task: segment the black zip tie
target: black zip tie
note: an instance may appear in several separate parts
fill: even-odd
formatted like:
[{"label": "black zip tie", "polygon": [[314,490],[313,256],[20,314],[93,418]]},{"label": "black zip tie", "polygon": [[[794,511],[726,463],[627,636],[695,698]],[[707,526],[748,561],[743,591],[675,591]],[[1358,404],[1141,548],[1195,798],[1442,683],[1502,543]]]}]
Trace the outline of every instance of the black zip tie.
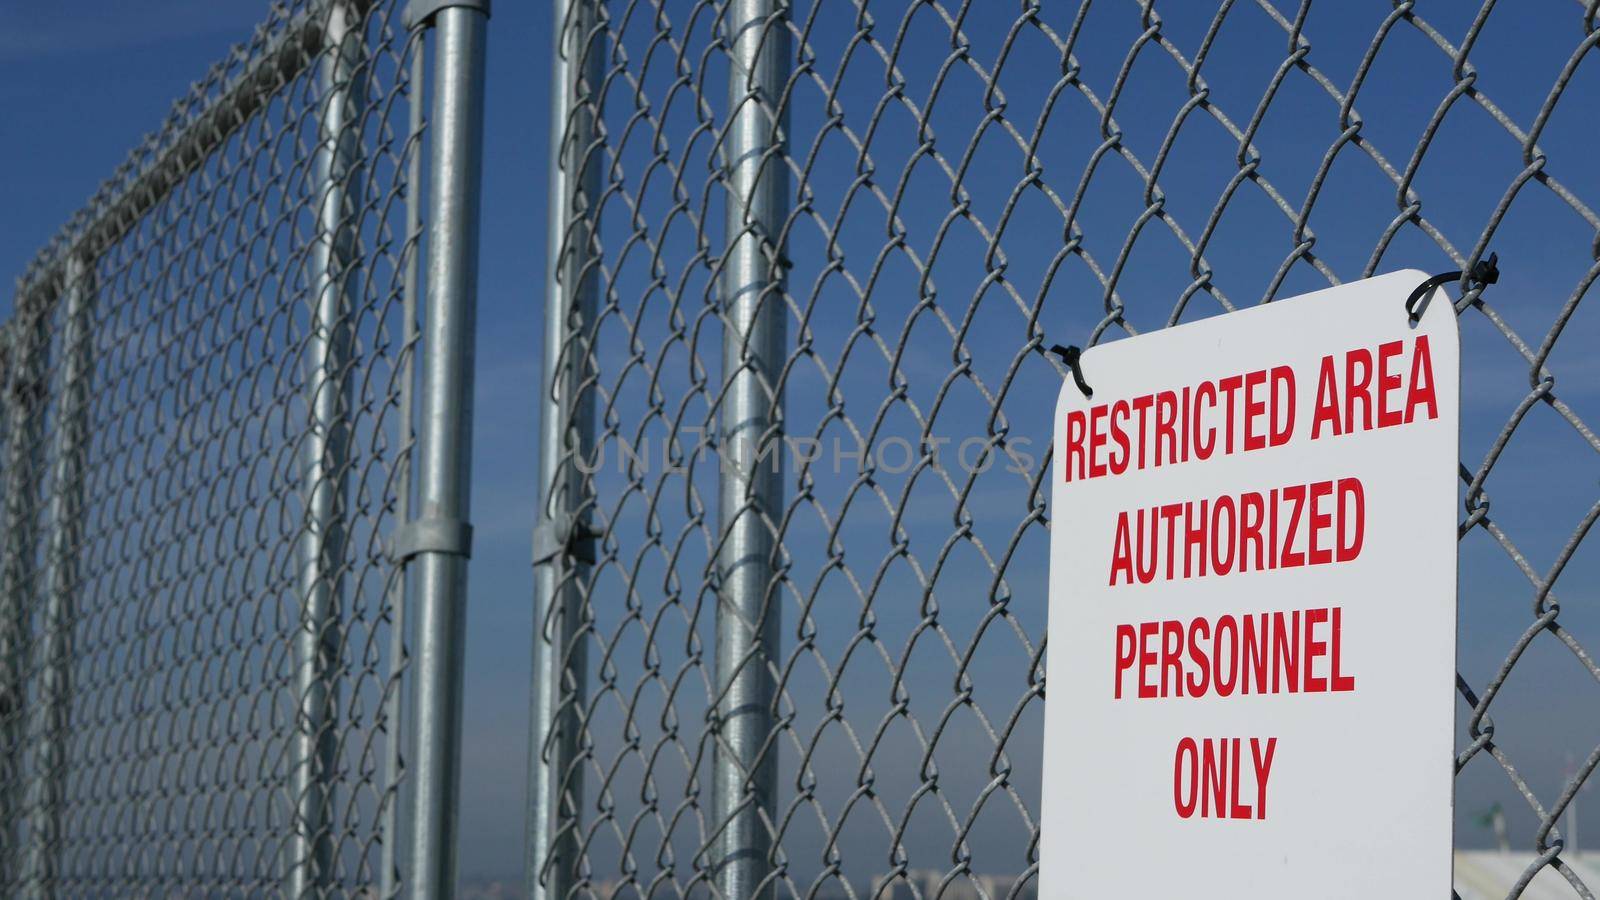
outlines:
[{"label": "black zip tie", "polygon": [[1081,349],[1074,345],[1058,345],[1051,346],[1049,352],[1060,357],[1069,368],[1077,386],[1086,398],[1092,398],[1093,391],[1086,381],[1081,366]]},{"label": "black zip tie", "polygon": [[[1405,302],[1405,307],[1411,324],[1418,323],[1420,316],[1416,308],[1418,303],[1429,291],[1449,282],[1460,279],[1464,272],[1458,270],[1434,275],[1415,288]],[[1499,275],[1497,264],[1497,253],[1491,253],[1487,259],[1480,259],[1473,267],[1468,280],[1468,289],[1473,285],[1485,286],[1497,283]]]}]

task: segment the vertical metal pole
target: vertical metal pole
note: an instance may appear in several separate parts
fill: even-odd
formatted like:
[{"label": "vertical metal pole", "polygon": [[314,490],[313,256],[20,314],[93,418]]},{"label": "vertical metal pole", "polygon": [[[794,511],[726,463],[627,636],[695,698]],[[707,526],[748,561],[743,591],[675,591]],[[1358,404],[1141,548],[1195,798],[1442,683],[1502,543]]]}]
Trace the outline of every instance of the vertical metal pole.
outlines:
[{"label": "vertical metal pole", "polygon": [[16,626],[20,601],[20,586],[14,582],[13,573],[18,550],[13,544],[19,530],[13,516],[13,497],[17,487],[17,460],[14,447],[18,434],[11,430],[21,410],[13,410],[13,365],[15,358],[11,337],[14,330],[10,321],[0,323],[0,452],[0,534],[0,889],[15,886],[13,857],[15,852],[16,822],[20,808],[14,793],[22,749],[14,726],[20,703],[21,673],[17,667],[20,633]]},{"label": "vertical metal pole", "polygon": [[10,889],[18,885],[21,874],[21,853],[18,844],[18,827],[22,811],[27,635],[28,597],[31,593],[34,534],[32,450],[37,439],[36,416],[29,401],[37,374],[27,340],[33,331],[19,313],[4,331],[6,362],[0,387],[6,430],[4,469],[4,527],[0,534],[0,886]]},{"label": "vertical metal pole", "polygon": [[3,398],[7,432],[5,451],[4,530],[0,534],[0,691],[0,841],[0,885],[9,891],[21,888],[27,873],[19,829],[26,816],[26,778],[28,709],[26,705],[31,653],[30,632],[36,585],[37,511],[48,338],[48,315],[38,310],[26,311],[19,302],[6,334],[7,371]]},{"label": "vertical metal pole", "polygon": [[16,820],[20,809],[15,793],[22,750],[15,725],[20,707],[21,673],[18,665],[21,633],[17,627],[21,593],[13,573],[21,551],[15,544],[20,530],[14,514],[15,492],[18,488],[16,442],[20,434],[12,429],[20,420],[21,411],[13,408],[13,368],[16,358],[11,337],[14,330],[9,322],[0,324],[0,436],[0,449],[5,452],[0,458],[0,539],[0,889],[15,885]]},{"label": "vertical metal pole", "polygon": [[298,549],[301,608],[294,646],[297,713],[291,781],[295,807],[292,839],[287,848],[287,893],[291,898],[322,896],[333,881],[335,864],[332,815],[334,784],[338,767],[337,674],[340,663],[341,610],[346,564],[346,528],[351,406],[352,295],[359,289],[356,278],[359,232],[358,161],[360,157],[364,28],[354,4],[339,2],[328,5],[320,72],[319,139],[315,159],[317,230],[311,257],[312,312],[306,349],[310,427],[303,449],[303,484],[306,520]]},{"label": "vertical metal pole", "polygon": [[454,891],[460,758],[463,648],[467,574],[469,495],[483,119],[483,89],[487,14],[485,5],[443,7],[434,16],[433,112],[430,121],[429,213],[425,310],[420,364],[423,410],[418,424],[416,477],[419,519],[411,523],[417,644],[412,671],[415,691],[412,828],[410,896],[417,898],[447,897]]},{"label": "vertical metal pole", "polygon": [[719,510],[723,538],[717,563],[720,582],[716,650],[719,736],[713,774],[716,883],[721,896],[731,898],[770,896],[771,821],[776,791],[776,745],[771,739],[775,685],[771,670],[778,648],[779,609],[774,578],[775,529],[782,516],[782,397],[778,379],[785,360],[784,276],[780,235],[788,210],[788,180],[785,165],[786,105],[782,100],[790,67],[786,0],[730,0],[725,13],[729,54],[729,122],[725,152],[728,195],[726,214],[727,251],[722,272],[724,301],[723,371],[727,386],[720,415],[721,476]]},{"label": "vertical metal pole", "polygon": [[532,900],[566,899],[576,878],[578,813],[582,802],[582,769],[576,763],[587,666],[586,644],[580,637],[589,564],[576,550],[587,529],[583,518],[584,478],[575,463],[586,456],[593,441],[593,392],[579,396],[580,386],[594,369],[588,331],[595,314],[597,278],[593,248],[594,204],[599,195],[600,163],[594,148],[603,57],[599,33],[599,0],[558,0],[554,5],[554,44],[551,93],[547,260],[538,471],[540,502],[534,545],[534,625],[526,889]]},{"label": "vertical metal pole", "polygon": [[79,588],[78,556],[82,551],[85,509],[85,478],[89,437],[88,421],[93,361],[91,318],[93,295],[89,263],[74,256],[67,263],[61,353],[58,416],[50,450],[52,475],[46,557],[48,576],[44,616],[41,626],[43,670],[31,739],[38,742],[33,786],[28,896],[53,897],[62,871],[63,829],[71,731],[72,636]]}]

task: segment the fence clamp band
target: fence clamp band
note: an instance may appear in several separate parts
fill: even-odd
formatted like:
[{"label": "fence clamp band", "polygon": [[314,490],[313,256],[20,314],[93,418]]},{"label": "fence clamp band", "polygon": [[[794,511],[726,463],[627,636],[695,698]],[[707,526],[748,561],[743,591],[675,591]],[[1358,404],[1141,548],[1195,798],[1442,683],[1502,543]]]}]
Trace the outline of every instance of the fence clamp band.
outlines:
[{"label": "fence clamp band", "polygon": [[1061,358],[1064,364],[1068,366],[1077,386],[1086,398],[1092,398],[1093,391],[1086,381],[1081,366],[1081,349],[1074,345],[1058,345],[1051,346],[1049,352]]},{"label": "fence clamp band", "polygon": [[550,563],[562,556],[570,556],[583,563],[593,564],[596,558],[595,540],[598,535],[584,523],[569,514],[559,514],[554,517],[542,521],[534,528],[532,563],[534,567]]},{"label": "fence clamp band", "polygon": [[433,552],[471,558],[472,526],[463,520],[440,517],[426,517],[405,523],[398,527],[389,542],[388,555],[391,561],[396,564],[404,563],[420,553]]},{"label": "fence clamp band", "polygon": [[486,18],[490,16],[490,0],[410,0],[402,14],[402,24],[406,31],[411,31],[429,24],[439,11],[452,7],[462,7],[476,10],[482,13]]},{"label": "fence clamp band", "polygon": [[[1421,310],[1418,304],[1430,291],[1447,283],[1461,278],[1463,271],[1451,271],[1431,276],[1411,292],[1404,305],[1410,321],[1414,324],[1420,320]],[[1467,279],[1469,291],[1473,286],[1482,287],[1497,283],[1499,276],[1496,253],[1490,253],[1487,259],[1481,259],[1474,264]]]}]

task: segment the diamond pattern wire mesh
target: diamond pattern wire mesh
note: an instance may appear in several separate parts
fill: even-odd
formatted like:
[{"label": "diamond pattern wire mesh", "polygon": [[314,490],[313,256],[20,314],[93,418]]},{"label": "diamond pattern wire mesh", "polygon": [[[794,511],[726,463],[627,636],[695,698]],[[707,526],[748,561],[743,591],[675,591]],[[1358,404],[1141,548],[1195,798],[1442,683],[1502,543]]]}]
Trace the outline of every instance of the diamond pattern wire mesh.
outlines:
[{"label": "diamond pattern wire mesh", "polygon": [[[1486,795],[1526,801],[1512,816],[1522,870],[1513,897],[1533,882],[1587,898],[1594,890],[1563,857],[1562,814],[1600,759],[1591,730],[1541,731],[1589,710],[1600,671],[1574,629],[1600,625],[1581,609],[1563,615],[1552,590],[1558,577],[1597,571],[1581,543],[1597,516],[1594,366],[1581,347],[1600,333],[1582,305],[1600,271],[1591,113],[1600,85],[1596,3],[1217,3],[796,0],[763,27],[788,30],[791,53],[780,102],[787,117],[789,207],[782,225],[787,352],[780,364],[785,506],[765,523],[781,544],[770,598],[783,635],[770,669],[780,691],[765,752],[777,755],[778,798],[759,815],[773,842],[771,890],[778,896],[1023,896],[1036,892],[1048,511],[1049,411],[1064,371],[1042,348],[1107,340],[1400,268],[1465,269],[1497,248],[1504,278],[1488,290],[1453,286],[1464,334],[1462,663],[1457,770],[1461,810]],[[553,398],[574,424],[592,403],[595,433],[566,435],[562,464],[583,473],[581,512],[597,535],[594,565],[559,562],[583,600],[570,644],[548,614],[539,634],[566,671],[562,698],[579,725],[557,838],[577,843],[569,880],[539,876],[584,897],[714,893],[712,774],[720,742],[716,675],[718,430],[725,321],[729,5],[708,0],[594,0],[595,28],[560,42],[600,58],[597,77],[579,81],[562,139],[571,184],[558,259],[577,259],[596,283],[595,314],[575,323],[557,364],[579,379],[577,395]],[[1524,732],[1496,733],[1491,710],[1531,725]],[[576,159],[598,168],[599,192],[586,194]],[[1563,774],[1555,747],[1578,753]]]},{"label": "diamond pattern wire mesh", "polygon": [[0,893],[51,892],[72,896],[199,895],[372,896],[382,884],[397,779],[393,716],[403,668],[397,626],[400,571],[386,559],[383,542],[400,518],[409,436],[401,426],[414,330],[406,321],[418,234],[406,219],[419,136],[410,72],[416,48],[393,3],[297,2],[277,5],[252,38],[211,69],[23,274],[5,336],[4,576],[0,713],[5,805]]}]

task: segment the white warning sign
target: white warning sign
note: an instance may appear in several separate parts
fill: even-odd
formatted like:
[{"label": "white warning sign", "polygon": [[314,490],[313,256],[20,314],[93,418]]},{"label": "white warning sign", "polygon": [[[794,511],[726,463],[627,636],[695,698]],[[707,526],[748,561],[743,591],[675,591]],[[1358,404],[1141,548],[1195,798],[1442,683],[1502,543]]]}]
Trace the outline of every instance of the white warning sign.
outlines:
[{"label": "white warning sign", "polygon": [[1451,885],[1459,341],[1453,311],[1441,294],[1413,322],[1404,304],[1425,273],[1404,271],[1092,348],[1079,363],[1090,397],[1067,378],[1056,406],[1040,884],[1042,897],[1330,898],[1447,896]]}]

